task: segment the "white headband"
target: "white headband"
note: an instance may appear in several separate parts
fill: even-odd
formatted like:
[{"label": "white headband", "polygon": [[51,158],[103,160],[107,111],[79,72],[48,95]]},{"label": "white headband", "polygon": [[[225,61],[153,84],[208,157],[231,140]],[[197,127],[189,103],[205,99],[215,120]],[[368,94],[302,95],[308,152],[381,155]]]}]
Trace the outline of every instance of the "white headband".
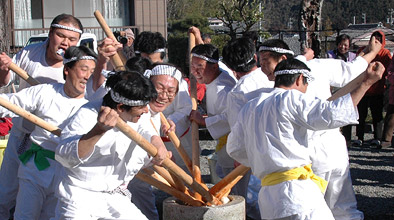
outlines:
[{"label": "white headband", "polygon": [[159,53],[164,52],[167,50],[164,48],[160,48],[156,50],[152,53]]},{"label": "white headband", "polygon": [[260,46],[259,48],[259,52],[262,51],[271,51],[284,54],[289,54],[294,55],[294,52],[290,50],[285,49],[277,47],[272,47]]},{"label": "white headband", "polygon": [[131,100],[126,98],[122,96],[118,93],[113,90],[110,90],[110,94],[113,101],[129,106],[143,106],[148,104],[149,102],[150,101],[136,100]]},{"label": "white headband", "polygon": [[[156,50],[152,53],[159,53],[164,52],[167,50],[164,48],[160,48]],[[141,52],[137,50],[133,53],[140,54],[141,54]]]},{"label": "white headband", "polygon": [[64,65],[68,63],[73,61],[84,60],[92,60],[96,61],[96,58],[92,56],[83,56],[79,57],[73,57],[69,59],[65,59],[64,57],[63,63]]},{"label": "white headband", "polygon": [[275,71],[274,74],[275,76],[287,74],[301,74],[305,77],[306,77],[308,82],[313,80],[315,79],[311,76],[310,71],[309,71],[305,69],[293,69],[289,70],[285,70]]},{"label": "white headband", "polygon": [[209,62],[213,63],[217,63],[220,61],[210,58],[209,58],[205,56],[194,53],[192,53],[192,56],[197,57]]},{"label": "white headband", "polygon": [[178,69],[172,66],[168,65],[157,65],[151,70],[147,70],[145,71],[144,76],[145,76],[149,78],[152,76],[163,75],[168,75],[176,79],[178,82],[179,83],[181,82],[182,74]]},{"label": "white headband", "polygon": [[76,28],[63,25],[59,24],[52,24],[51,27],[64,29],[76,32],[82,34],[82,30]]},{"label": "white headband", "polygon": [[254,57],[253,55],[251,59],[250,59],[245,63],[244,63],[237,65],[237,67],[241,67],[246,65],[251,62],[254,58]]}]

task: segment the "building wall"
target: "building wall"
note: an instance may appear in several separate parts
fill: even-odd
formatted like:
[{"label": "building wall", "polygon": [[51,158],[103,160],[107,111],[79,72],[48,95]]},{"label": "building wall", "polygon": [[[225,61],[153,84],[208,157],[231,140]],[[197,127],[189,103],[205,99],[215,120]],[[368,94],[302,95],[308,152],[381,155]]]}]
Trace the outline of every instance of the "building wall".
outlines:
[{"label": "building wall", "polygon": [[47,31],[53,18],[62,13],[71,14],[80,19],[86,31],[96,34],[99,39],[105,37],[93,13],[96,9],[101,12],[107,23],[111,27],[117,27],[116,30],[120,30],[125,26],[135,26],[139,32],[144,31],[156,31],[161,32],[165,38],[167,35],[166,0],[11,0],[12,6],[11,12],[12,14],[12,45],[16,47],[21,47],[26,43],[30,36]]},{"label": "building wall", "polygon": [[160,32],[167,39],[167,27],[166,4],[166,0],[134,0],[135,18],[135,24],[134,25],[140,27],[140,31],[145,31]]}]

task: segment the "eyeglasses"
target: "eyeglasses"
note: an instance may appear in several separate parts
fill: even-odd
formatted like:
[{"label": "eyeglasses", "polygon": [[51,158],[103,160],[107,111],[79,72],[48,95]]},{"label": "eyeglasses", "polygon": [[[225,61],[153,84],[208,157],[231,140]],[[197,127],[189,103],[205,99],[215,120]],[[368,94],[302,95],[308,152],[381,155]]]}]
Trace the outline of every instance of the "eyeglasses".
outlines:
[{"label": "eyeglasses", "polygon": [[166,94],[166,96],[170,99],[174,98],[176,94],[176,92],[174,91],[170,91],[162,89],[163,88],[158,89],[156,88],[157,93],[162,95],[165,94]]}]

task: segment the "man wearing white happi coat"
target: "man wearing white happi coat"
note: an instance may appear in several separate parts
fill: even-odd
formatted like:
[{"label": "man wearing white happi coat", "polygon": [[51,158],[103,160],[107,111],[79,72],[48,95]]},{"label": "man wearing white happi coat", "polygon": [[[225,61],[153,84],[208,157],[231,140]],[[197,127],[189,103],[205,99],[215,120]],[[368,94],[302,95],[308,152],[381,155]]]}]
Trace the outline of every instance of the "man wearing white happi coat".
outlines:
[{"label": "man wearing white happi coat", "polygon": [[[171,124],[173,122],[176,126],[175,132],[179,139],[182,145],[189,154],[191,154],[192,148],[190,122],[188,117],[192,109],[192,105],[187,82],[181,77],[179,82],[177,95],[175,97],[171,102],[171,104],[162,111]],[[164,37],[158,32],[154,32],[144,31],[139,34],[136,39],[134,44],[136,52],[136,54],[149,59],[154,63],[163,63],[166,55],[166,51],[167,43]],[[163,141],[165,144],[167,149],[174,151],[173,145],[167,137],[162,136]],[[186,171],[184,162],[176,152],[173,156],[174,156],[177,164],[183,168]]]},{"label": "man wearing white happi coat", "polygon": [[[257,66],[257,56],[254,42],[249,38],[241,38],[231,41],[229,41],[223,49],[223,61],[235,74],[238,80],[235,86],[227,95],[227,104],[228,108],[226,110],[227,117],[230,127],[234,125],[237,119],[238,114],[247,101],[245,97],[250,93],[261,88],[273,88],[273,81],[269,81],[268,77]],[[250,178],[255,178],[254,176],[250,176],[251,172],[248,172],[232,189],[231,193],[234,194],[243,196],[246,200],[246,209],[247,216],[256,219],[260,218],[260,214],[255,200],[251,200],[248,188]]]},{"label": "man wearing white happi coat", "polygon": [[[313,162],[312,167],[315,173],[328,181],[328,186],[325,194],[325,198],[336,219],[363,219],[363,214],[357,208],[357,203],[352,186],[349,170],[348,154],[345,141],[338,128],[329,130],[312,132],[313,134],[309,140],[313,142],[312,146],[317,146],[312,152],[311,158]],[[309,61],[303,56],[297,56],[297,59],[304,60],[311,69],[311,73],[315,80],[310,83],[306,94],[315,97],[326,99],[331,96],[330,86],[343,86],[364,71],[369,62],[371,62],[376,54],[376,50],[372,50],[362,57],[359,57],[351,63],[347,63],[339,60],[319,59],[314,59]],[[289,58],[289,54],[284,52],[289,51],[285,42],[276,39],[264,42],[260,48],[260,62],[262,68],[271,80],[276,79],[273,75],[273,70],[280,61]],[[376,42],[371,42],[371,48],[379,47]]]},{"label": "man wearing white happi coat", "polygon": [[[145,138],[149,140],[156,146],[160,138],[151,136],[149,131],[150,123],[145,126],[137,123],[141,115],[148,112],[147,104],[158,95],[151,82],[136,72],[117,72],[108,78],[106,85],[111,89],[103,99],[86,104],[78,111],[63,130],[62,141],[56,150],[56,159],[65,167],[63,177],[60,184],[58,193],[59,201],[56,211],[56,219],[147,219],[130,200],[130,193],[126,188],[128,183],[143,166],[148,164],[151,160],[145,151],[115,127],[116,121],[120,118],[133,128]],[[155,160],[159,165],[167,155],[167,151],[158,150]],[[162,143],[160,147],[165,148]]]},{"label": "man wearing white happi coat", "polygon": [[[26,71],[28,74],[42,83],[64,83],[63,72],[63,59],[62,55],[56,52],[60,49],[64,51],[71,46],[75,46],[77,43],[83,30],[81,22],[76,18],[71,15],[66,14],[62,14],[57,16],[53,19],[47,40],[41,43],[33,44],[24,48],[13,57],[12,62]],[[20,163],[18,157],[22,153],[30,146],[29,137],[34,127],[30,122],[19,117],[13,118],[13,127],[11,131],[0,172],[0,211],[0,219],[8,219],[10,216],[10,209],[15,206],[16,197],[18,190],[18,186],[17,171]],[[0,56],[0,77],[1,85],[8,85],[18,77],[8,68],[12,60],[3,52]],[[103,83],[99,81],[101,70],[96,72],[88,81],[85,97],[90,100],[96,96],[102,97],[106,92],[104,88],[99,86]],[[113,47],[104,49],[107,51],[106,57],[113,55],[116,51],[117,45]],[[21,79],[20,80],[19,90],[31,86]],[[102,54],[99,48],[99,54]]]},{"label": "man wearing white happi coat", "polygon": [[198,83],[206,84],[206,105],[208,117],[204,118],[201,115],[198,111],[191,111],[190,120],[194,121],[201,126],[206,126],[212,138],[219,141],[216,147],[217,157],[217,165],[222,173],[217,173],[221,177],[229,173],[234,167],[234,160],[229,157],[225,149],[228,134],[230,131],[230,127],[228,123],[226,114],[227,102],[227,95],[234,86],[236,82],[227,72],[220,71],[218,64],[219,53],[217,48],[210,44],[203,44],[195,46],[192,50],[192,72]]},{"label": "man wearing white happi coat", "polygon": [[[182,74],[176,67],[169,64],[159,63],[154,66],[151,70],[146,70],[144,75],[151,80],[158,94],[157,98],[153,100],[149,103],[149,113],[142,116],[140,124],[152,124],[151,135],[160,137],[160,134],[168,134],[169,131],[174,131],[175,125],[173,121],[169,120],[170,128],[162,125],[160,117],[160,113],[169,107],[178,95],[179,87],[179,83],[182,79]],[[155,204],[155,197],[152,190],[152,187],[148,184],[138,179],[133,179],[129,184],[128,188],[132,194],[132,201],[149,220],[160,219]],[[172,155],[176,155],[176,163],[184,169],[187,170],[187,169],[182,159],[179,155],[172,143],[170,143],[171,147],[166,148],[172,151]],[[191,156],[191,152],[187,151],[190,159]],[[188,100],[190,100],[189,96]]]},{"label": "man wearing white happi coat", "polygon": [[[45,121],[55,126],[60,126],[82,106],[88,101],[84,97],[87,82],[90,76],[94,71],[96,64],[97,55],[87,47],[82,46],[80,47],[71,47],[66,51],[64,63],[65,63],[64,74],[67,77],[65,83],[43,84],[24,89],[17,93],[1,95],[2,97],[14,104],[34,114]],[[22,163],[18,168],[19,188],[16,200],[15,219],[48,219],[54,216],[54,212],[57,200],[54,194],[57,187],[56,176],[56,172],[57,166],[61,166],[54,159],[54,152],[59,140],[58,137],[41,127],[35,126],[30,136],[30,148],[18,157]],[[1,110],[2,115],[17,116],[13,113],[3,108]]]},{"label": "man wearing white happi coat", "polygon": [[262,219],[335,219],[325,201],[323,196],[327,182],[314,174],[311,168],[310,149],[308,138],[308,130],[319,130],[340,127],[347,124],[356,122],[358,117],[357,109],[355,107],[369,87],[381,77],[384,69],[381,63],[373,63],[368,68],[368,73],[359,87],[354,89],[348,94],[334,101],[330,102],[305,95],[308,85],[307,80],[313,79],[307,66],[299,60],[293,59],[288,59],[278,64],[274,71],[275,77],[275,88],[269,93],[262,93],[258,98],[254,99],[244,106],[238,117],[237,123],[233,126],[229,138],[228,152],[235,159],[246,166],[251,167],[253,174],[262,179],[262,187],[259,194],[259,203]]}]

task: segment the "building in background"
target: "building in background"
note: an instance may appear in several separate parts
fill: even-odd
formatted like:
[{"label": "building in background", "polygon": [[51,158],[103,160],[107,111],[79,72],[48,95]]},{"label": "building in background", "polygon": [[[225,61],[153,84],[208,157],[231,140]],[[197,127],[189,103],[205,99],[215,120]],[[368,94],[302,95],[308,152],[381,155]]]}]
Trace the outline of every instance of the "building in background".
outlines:
[{"label": "building in background", "polygon": [[95,10],[99,10],[102,14],[106,21],[113,31],[123,29],[129,27],[137,34],[142,31],[148,31],[161,32],[166,38],[167,34],[166,0],[6,0],[10,2],[10,17],[11,47],[16,48],[23,47],[31,35],[35,35],[49,31],[49,26],[54,17],[62,13],[70,14],[80,19],[86,32],[94,33],[98,39],[104,38],[104,34],[93,14]]}]

